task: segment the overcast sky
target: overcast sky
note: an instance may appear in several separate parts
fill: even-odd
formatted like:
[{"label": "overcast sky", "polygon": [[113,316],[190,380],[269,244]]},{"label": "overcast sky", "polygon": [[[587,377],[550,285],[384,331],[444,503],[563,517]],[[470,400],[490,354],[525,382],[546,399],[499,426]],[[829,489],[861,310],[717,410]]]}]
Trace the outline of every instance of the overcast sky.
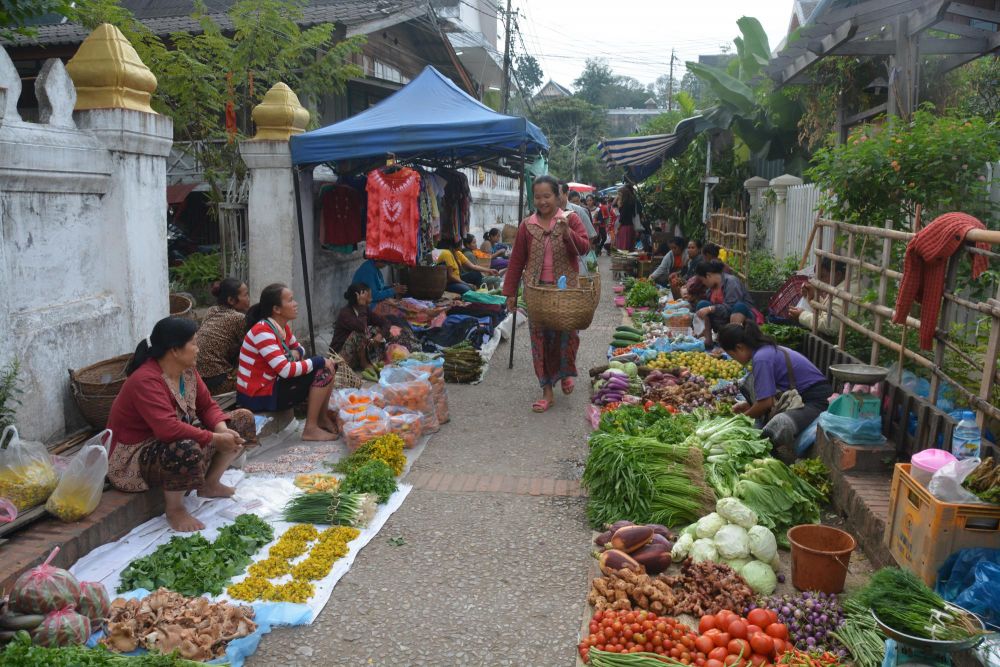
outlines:
[{"label": "overcast sky", "polygon": [[792,0],[634,0],[514,0],[514,8],[520,10],[519,24],[525,45],[516,44],[515,53],[525,49],[539,60],[546,81],[550,78],[569,88],[582,70],[588,57],[606,57],[616,74],[631,76],[647,84],[669,71],[671,48],[676,49],[675,78],[680,79],[685,74],[684,61],[697,60],[697,55],[719,53],[721,45],[730,45],[739,32],[736,21],[744,15],[755,16],[768,34],[772,51],[786,33],[792,9]]}]

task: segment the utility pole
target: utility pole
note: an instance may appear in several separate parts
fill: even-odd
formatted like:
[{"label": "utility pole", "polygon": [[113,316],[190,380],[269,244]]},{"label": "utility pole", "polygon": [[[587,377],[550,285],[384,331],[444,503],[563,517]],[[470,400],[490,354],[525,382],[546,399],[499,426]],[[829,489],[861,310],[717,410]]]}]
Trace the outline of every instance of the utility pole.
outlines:
[{"label": "utility pole", "polygon": [[511,28],[512,18],[512,0],[507,0],[505,20],[505,42],[503,68],[502,97],[502,113],[506,114],[508,109],[510,86],[511,52],[512,32]]},{"label": "utility pole", "polygon": [[673,93],[674,73],[675,51],[676,50],[672,49],[670,63],[668,87],[668,101],[667,110],[668,112],[672,110],[672,101]]},{"label": "utility pole", "polygon": [[578,156],[579,136],[579,126],[577,126],[573,141],[573,159],[572,178],[575,182],[579,180],[579,177],[577,171]]}]

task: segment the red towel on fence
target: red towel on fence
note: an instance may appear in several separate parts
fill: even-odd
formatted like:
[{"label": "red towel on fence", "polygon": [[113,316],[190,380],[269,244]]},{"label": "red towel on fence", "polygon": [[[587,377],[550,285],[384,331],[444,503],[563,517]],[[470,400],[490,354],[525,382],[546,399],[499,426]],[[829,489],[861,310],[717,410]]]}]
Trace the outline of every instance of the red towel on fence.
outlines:
[{"label": "red towel on fence", "polygon": [[[904,324],[914,301],[921,303],[921,324],[919,342],[921,349],[931,349],[942,300],[948,259],[959,249],[969,230],[986,228],[977,218],[963,213],[953,212],[941,215],[917,233],[906,247],[903,276],[893,320],[897,324]],[[974,254],[972,262],[972,278],[976,279],[988,266],[987,257]],[[977,246],[988,251],[989,245],[978,242]]]}]

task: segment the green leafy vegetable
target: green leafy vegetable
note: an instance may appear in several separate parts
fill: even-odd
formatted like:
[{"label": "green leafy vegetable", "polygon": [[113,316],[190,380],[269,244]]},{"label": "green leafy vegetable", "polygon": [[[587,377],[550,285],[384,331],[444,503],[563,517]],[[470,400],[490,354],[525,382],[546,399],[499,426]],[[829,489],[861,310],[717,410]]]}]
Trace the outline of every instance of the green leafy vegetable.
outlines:
[{"label": "green leafy vegetable", "polygon": [[626,305],[632,307],[651,307],[656,305],[659,297],[659,291],[656,285],[651,282],[644,280],[637,280],[634,284],[628,291],[626,297]]},{"label": "green leafy vegetable", "polygon": [[733,495],[756,513],[760,524],[773,530],[780,546],[788,548],[787,529],[795,525],[806,523],[820,523],[819,503],[823,496],[818,490],[792,473],[789,467],[775,458],[755,459],[741,475],[741,479],[735,485]]},{"label": "green leafy vegetable", "polygon": [[132,561],[122,573],[118,593],[141,588],[152,590],[164,587],[190,597],[200,596],[205,593],[219,595],[232,577],[242,573],[260,547],[272,541],[274,536],[272,527],[256,515],[244,514],[237,517],[233,524],[223,527],[215,541],[210,543],[200,532],[186,537],[174,536],[167,543],[160,546],[150,555]]},{"label": "green leafy vegetable", "polygon": [[347,493],[342,490],[335,492],[322,492],[301,494],[291,499],[284,509],[284,519],[289,522],[328,525],[343,525],[356,527],[367,524],[376,511],[377,499],[375,495],[362,493]]},{"label": "green leafy vegetable", "polygon": [[340,490],[346,493],[369,493],[377,495],[379,503],[385,503],[398,488],[393,470],[383,461],[376,459],[372,459],[348,474],[341,485]]},{"label": "green leafy vegetable", "polygon": [[102,646],[98,646],[92,649],[84,646],[49,648],[33,645],[29,634],[21,630],[0,653],[0,665],[7,667],[202,667],[204,663],[184,659],[177,656],[176,652],[167,655],[156,653],[149,653],[132,656],[117,654]]},{"label": "green leafy vegetable", "polygon": [[820,503],[826,503],[829,499],[829,495],[832,490],[832,485],[830,481],[830,472],[826,465],[820,460],[815,458],[811,459],[803,459],[794,463],[791,467],[793,473],[808,483],[820,492],[821,496]]}]

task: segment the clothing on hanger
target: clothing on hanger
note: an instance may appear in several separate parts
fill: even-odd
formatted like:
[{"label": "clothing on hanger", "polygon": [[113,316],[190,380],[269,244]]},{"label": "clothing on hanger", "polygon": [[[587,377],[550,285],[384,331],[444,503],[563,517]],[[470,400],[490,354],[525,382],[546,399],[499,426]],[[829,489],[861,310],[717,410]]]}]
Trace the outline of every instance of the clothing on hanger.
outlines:
[{"label": "clothing on hanger", "polygon": [[393,263],[412,265],[416,264],[420,215],[419,199],[421,178],[418,173],[410,168],[400,167],[374,170],[369,173],[366,188],[368,195],[368,223],[366,237],[367,248],[366,257]]}]

